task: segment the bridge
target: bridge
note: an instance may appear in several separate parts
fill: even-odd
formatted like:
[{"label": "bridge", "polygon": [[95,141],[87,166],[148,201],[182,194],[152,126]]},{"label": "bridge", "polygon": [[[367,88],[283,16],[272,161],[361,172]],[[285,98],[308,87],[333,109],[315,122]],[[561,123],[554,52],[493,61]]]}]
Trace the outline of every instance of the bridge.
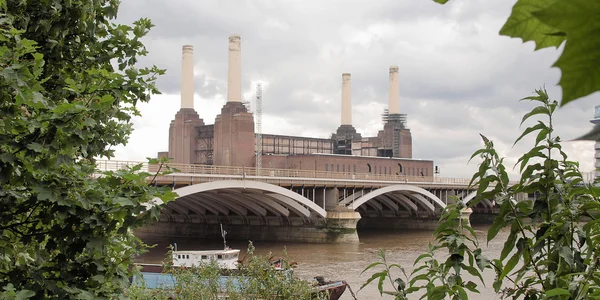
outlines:
[{"label": "bridge", "polygon": [[[470,202],[476,193],[468,188],[470,179],[427,176],[413,176],[382,174],[314,171],[306,170],[233,167],[202,165],[168,164],[177,172],[153,178],[152,184],[172,187],[179,196],[175,201],[167,203],[158,223],[138,232],[140,236],[151,235],[190,236],[213,238],[219,237],[219,224],[226,226],[229,237],[236,239],[292,241],[326,243],[358,242],[357,228],[370,229],[398,229],[402,228],[421,229],[430,229],[435,227],[442,209],[456,197]],[[141,162],[104,160],[97,162],[97,168],[101,171],[124,169],[141,163],[144,171],[152,173],[158,171],[158,166]],[[474,210],[479,213],[495,213],[495,206],[489,201],[482,201]]]}]

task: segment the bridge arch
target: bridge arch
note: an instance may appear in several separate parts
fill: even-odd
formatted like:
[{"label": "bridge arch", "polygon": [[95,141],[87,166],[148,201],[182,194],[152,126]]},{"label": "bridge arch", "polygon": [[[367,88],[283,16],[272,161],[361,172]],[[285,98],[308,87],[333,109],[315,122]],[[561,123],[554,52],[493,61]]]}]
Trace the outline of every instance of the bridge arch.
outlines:
[{"label": "bridge arch", "polygon": [[[440,200],[437,196],[422,188],[410,185],[392,185],[372,191],[350,202],[348,198],[345,199],[341,202],[353,210],[355,210],[362,205],[377,197],[388,194],[390,195],[395,192],[413,192],[410,198],[421,204],[424,207],[432,213],[435,209],[434,205],[425,198],[427,198],[433,201],[438,207],[442,208],[446,207],[445,203]],[[403,198],[403,199],[407,199],[406,193]],[[413,210],[417,206],[412,206]]]},{"label": "bridge arch", "polygon": [[[260,215],[265,215],[267,211],[286,216],[292,211],[304,217],[310,217],[311,211],[325,218],[327,214],[326,210],[322,208],[310,200],[292,191],[282,187],[262,182],[254,181],[225,180],[209,182],[186,186],[175,190],[179,197],[171,202],[176,203],[184,203],[188,208],[192,205],[197,205],[201,206],[200,210],[204,209],[220,213],[225,214],[229,211],[233,211],[239,214],[247,211],[251,211]],[[209,195],[205,194],[209,198],[200,197],[206,192],[217,193],[221,193],[216,196],[213,194]],[[251,190],[257,192],[253,194],[243,194],[243,190]],[[163,203],[160,199],[154,199],[157,204]],[[179,205],[175,204],[174,210],[180,210]],[[166,206],[171,209],[169,201]],[[258,203],[260,207],[255,206]]]}]

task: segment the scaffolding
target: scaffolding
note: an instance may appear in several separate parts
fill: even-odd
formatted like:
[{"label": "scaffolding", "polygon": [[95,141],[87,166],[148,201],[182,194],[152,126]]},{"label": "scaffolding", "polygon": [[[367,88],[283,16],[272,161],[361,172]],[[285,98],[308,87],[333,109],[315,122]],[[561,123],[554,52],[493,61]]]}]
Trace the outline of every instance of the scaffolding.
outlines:
[{"label": "scaffolding", "polygon": [[256,160],[256,169],[259,170],[262,168],[262,154],[263,150],[262,135],[262,87],[259,82],[256,87],[256,156],[255,154]]},{"label": "scaffolding", "polygon": [[212,165],[213,161],[214,125],[203,125],[195,128],[196,129],[196,133],[197,151],[196,149],[197,162],[195,163],[201,164]]},{"label": "scaffolding", "polygon": [[[402,130],[408,129],[407,124],[407,114],[390,114],[387,108],[382,115],[382,122],[385,124],[392,124],[392,142],[391,147],[392,153],[392,157],[400,157],[400,135]],[[384,141],[384,147],[386,146]]]}]

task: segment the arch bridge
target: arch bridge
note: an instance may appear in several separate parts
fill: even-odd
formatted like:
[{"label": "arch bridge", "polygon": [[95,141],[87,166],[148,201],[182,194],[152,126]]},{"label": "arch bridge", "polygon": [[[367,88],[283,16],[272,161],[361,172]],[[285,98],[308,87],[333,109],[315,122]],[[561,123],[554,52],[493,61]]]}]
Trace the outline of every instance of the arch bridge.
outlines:
[{"label": "arch bridge", "polygon": [[[435,227],[441,211],[455,195],[466,200],[473,191],[468,190],[468,179],[398,176],[375,174],[358,174],[326,172],[205,166],[187,165],[172,165],[180,171],[164,176],[157,176],[152,184],[170,186],[180,195],[177,199],[166,204],[159,223],[142,229],[137,233],[144,235],[196,236],[219,237],[219,223],[227,227],[228,237],[237,239],[293,241],[328,243],[358,242],[357,228],[375,229],[408,228],[430,229]],[[137,164],[132,162],[100,161],[99,170],[113,170]],[[150,172],[156,168],[145,164],[144,169]]]}]

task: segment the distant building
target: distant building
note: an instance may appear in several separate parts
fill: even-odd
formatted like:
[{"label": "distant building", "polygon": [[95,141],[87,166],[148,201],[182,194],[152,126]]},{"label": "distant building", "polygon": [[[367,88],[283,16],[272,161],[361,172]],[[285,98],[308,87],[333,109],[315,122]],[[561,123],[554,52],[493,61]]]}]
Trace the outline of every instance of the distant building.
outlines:
[{"label": "distant building", "polygon": [[[389,81],[390,87],[388,108],[383,115],[384,126],[375,137],[364,137],[352,126],[351,103],[351,75],[347,73],[342,74],[342,82],[341,125],[330,139],[267,134],[262,134],[262,167],[269,168],[326,171],[331,172],[364,173],[417,176],[433,176],[434,168],[432,160],[412,160],[412,137],[406,121],[406,114],[400,114],[399,78],[397,65],[389,68]],[[227,101],[213,124],[205,124],[193,107],[193,47],[188,45],[183,47],[181,107],[170,125],[169,134],[169,151],[160,152],[158,156],[173,158],[173,163],[254,167],[256,159],[256,136],[253,116],[242,102],[241,95],[241,41],[239,36],[231,36],[229,40]]]}]

